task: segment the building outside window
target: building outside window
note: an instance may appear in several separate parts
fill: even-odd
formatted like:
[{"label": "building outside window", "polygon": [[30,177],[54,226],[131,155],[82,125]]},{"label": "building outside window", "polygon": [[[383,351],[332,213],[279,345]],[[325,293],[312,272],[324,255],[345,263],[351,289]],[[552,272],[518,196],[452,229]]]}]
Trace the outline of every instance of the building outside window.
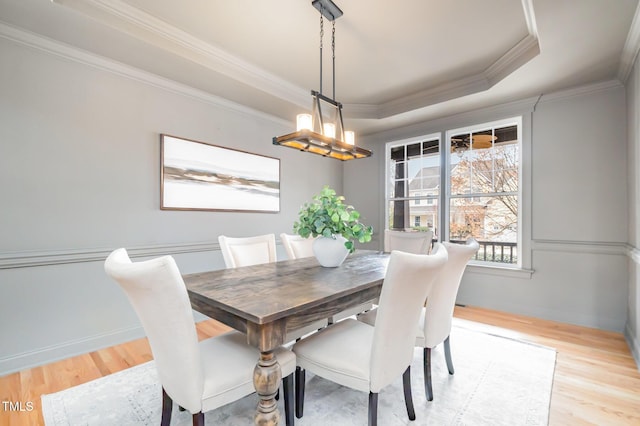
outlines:
[{"label": "building outside window", "polygon": [[416,140],[394,142],[387,144],[387,216],[389,229],[423,231],[431,229],[438,240],[457,241],[462,242],[472,235],[481,245],[477,258],[480,261],[517,264],[519,259],[520,157],[520,118],[442,132],[446,137],[441,139],[440,134],[432,135]]},{"label": "building outside window", "polygon": [[[387,153],[388,176],[387,183],[387,192],[388,228],[396,230],[433,231],[435,236],[437,232],[436,226],[439,216],[438,200],[440,196],[440,188],[439,139],[435,138],[390,146]],[[428,200],[424,204],[422,200]]]}]

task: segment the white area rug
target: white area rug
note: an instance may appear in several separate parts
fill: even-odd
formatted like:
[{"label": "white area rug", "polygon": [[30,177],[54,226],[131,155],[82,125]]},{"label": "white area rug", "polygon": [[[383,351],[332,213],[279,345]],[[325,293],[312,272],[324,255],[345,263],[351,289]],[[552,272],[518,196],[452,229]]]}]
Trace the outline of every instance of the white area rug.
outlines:
[{"label": "white area rug", "polygon": [[[442,344],[432,351],[432,372],[434,401],[426,402],[423,383],[422,350],[416,348],[412,368],[412,386],[416,417],[415,423],[408,420],[404,403],[401,378],[379,394],[378,420],[381,426],[410,425],[544,425],[548,423],[549,407],[556,355],[555,350],[456,326],[452,331],[451,344],[455,375],[448,375]],[[43,415],[47,426],[76,425],[159,425],[161,409],[161,391],[153,361],[56,393],[42,396]],[[367,394],[343,387],[307,373],[307,380],[304,417],[295,421],[300,426],[334,426],[367,425]],[[206,425],[252,425],[258,396],[252,394],[239,401],[205,414]],[[175,405],[171,425],[191,425],[191,415],[186,412],[179,412]],[[284,409],[281,397],[279,404],[284,425]]]}]

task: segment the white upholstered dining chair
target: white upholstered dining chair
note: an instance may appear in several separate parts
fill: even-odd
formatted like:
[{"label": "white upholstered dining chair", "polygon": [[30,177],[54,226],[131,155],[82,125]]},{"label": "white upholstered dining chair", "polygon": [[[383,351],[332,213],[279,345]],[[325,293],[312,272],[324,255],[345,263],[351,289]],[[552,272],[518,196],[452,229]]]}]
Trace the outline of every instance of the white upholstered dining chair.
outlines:
[{"label": "white upholstered dining chair", "polygon": [[[415,347],[423,347],[423,362],[425,393],[428,401],[433,401],[433,396],[431,374],[431,350],[439,344],[444,343],[445,358],[449,374],[454,375],[454,369],[451,354],[449,335],[451,331],[452,321],[456,298],[463,274],[468,262],[478,251],[479,245],[475,239],[469,238],[464,245],[447,242],[441,243],[446,247],[448,254],[448,260],[435,282],[420,316],[417,335],[415,341]],[[376,324],[376,309],[358,316],[359,320],[372,325]]]},{"label": "white upholstered dining chair", "polygon": [[[391,253],[387,271],[382,286],[376,327],[351,319],[341,321],[295,344],[293,349],[296,354],[299,367],[338,384],[369,393],[369,426],[377,425],[378,392],[402,375],[406,408],[410,421],[415,419],[411,392],[410,367],[413,357],[416,330],[423,302],[430,292],[433,282],[447,260],[447,251],[442,245],[436,244],[433,255],[418,255],[396,251]],[[296,386],[296,405],[302,408],[304,399],[304,379],[301,386]],[[296,416],[302,415],[302,410],[296,410]]]},{"label": "white upholstered dining chair", "polygon": [[275,238],[275,234],[267,234],[265,235],[246,237],[231,237],[220,235],[218,238],[225,264],[227,268],[234,268],[258,264],[274,262],[277,260]]},{"label": "white upholstered dining chair", "polygon": [[[253,381],[254,369],[260,355],[257,349],[248,346],[245,335],[234,331],[198,342],[194,318],[186,288],[179,270],[173,258],[169,256],[134,263],[130,261],[127,251],[122,248],[114,251],[107,258],[104,265],[106,273],[121,286],[138,316],[147,335],[162,388],[162,425],[169,425],[173,402],[192,413],[194,425],[204,425],[204,413],[239,399],[255,391]],[[296,365],[295,355],[290,351],[280,347],[275,353],[282,370],[285,403],[286,425],[292,426],[294,422],[293,411],[293,373]]]},{"label": "white upholstered dining chair", "polygon": [[294,234],[281,233],[280,238],[285,249],[289,259],[296,259],[310,257],[314,256],[313,248],[312,248],[315,238],[304,238],[298,235]]},{"label": "white upholstered dining chair", "polygon": [[428,254],[431,248],[433,233],[431,230],[427,231],[415,232],[395,231],[386,229],[384,235],[384,252],[390,252],[394,250],[417,254]]}]

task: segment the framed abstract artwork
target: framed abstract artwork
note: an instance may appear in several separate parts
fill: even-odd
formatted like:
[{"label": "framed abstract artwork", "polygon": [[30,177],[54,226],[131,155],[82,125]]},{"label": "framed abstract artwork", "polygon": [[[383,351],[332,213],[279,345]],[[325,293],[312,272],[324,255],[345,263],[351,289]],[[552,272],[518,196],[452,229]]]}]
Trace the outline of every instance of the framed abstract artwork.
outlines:
[{"label": "framed abstract artwork", "polygon": [[163,134],[161,134],[161,210],[189,210],[234,211],[276,213],[280,211],[280,163],[279,159]]}]

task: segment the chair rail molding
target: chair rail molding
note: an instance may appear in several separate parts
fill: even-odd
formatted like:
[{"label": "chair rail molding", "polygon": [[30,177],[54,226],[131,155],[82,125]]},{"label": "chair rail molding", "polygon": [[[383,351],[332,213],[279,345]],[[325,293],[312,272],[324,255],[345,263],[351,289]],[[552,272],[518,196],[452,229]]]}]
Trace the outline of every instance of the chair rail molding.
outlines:
[{"label": "chair rail molding", "polygon": [[[10,252],[0,252],[0,270],[30,267],[77,263],[103,261],[117,247],[109,248],[96,248],[68,249],[32,251]],[[134,258],[191,253],[214,251],[219,251],[221,246],[216,242],[196,242],[192,243],[174,243],[170,244],[138,246],[127,248],[129,255]]]},{"label": "chair rail molding", "polygon": [[622,242],[581,241],[557,240],[534,239],[531,246],[532,250],[577,253],[602,254],[609,255],[628,255],[629,250],[627,244]]},{"label": "chair rail molding", "polygon": [[640,249],[631,245],[627,245],[627,251],[626,253],[629,258],[636,263],[640,263]]}]

